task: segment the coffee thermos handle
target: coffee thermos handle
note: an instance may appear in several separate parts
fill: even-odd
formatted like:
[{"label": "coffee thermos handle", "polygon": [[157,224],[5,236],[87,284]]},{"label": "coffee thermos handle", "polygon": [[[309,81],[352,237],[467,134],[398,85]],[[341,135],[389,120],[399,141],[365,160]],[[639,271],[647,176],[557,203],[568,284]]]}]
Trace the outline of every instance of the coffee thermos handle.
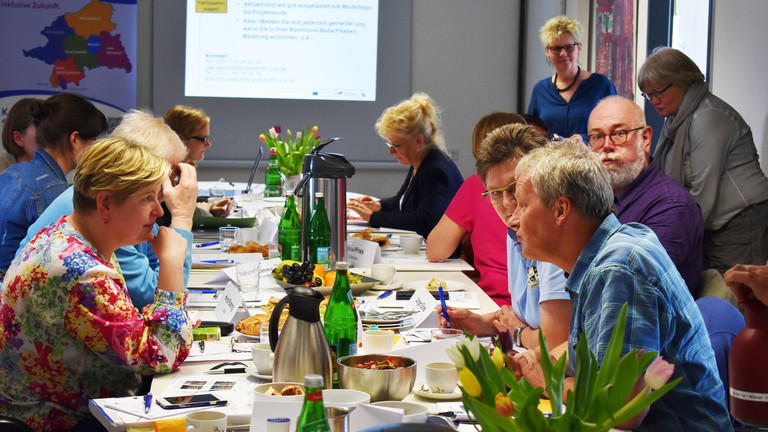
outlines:
[{"label": "coffee thermos handle", "polygon": [[283,310],[289,299],[289,296],[286,295],[278,302],[273,310],[269,323],[269,340],[271,351],[275,352],[278,341],[279,320]]}]

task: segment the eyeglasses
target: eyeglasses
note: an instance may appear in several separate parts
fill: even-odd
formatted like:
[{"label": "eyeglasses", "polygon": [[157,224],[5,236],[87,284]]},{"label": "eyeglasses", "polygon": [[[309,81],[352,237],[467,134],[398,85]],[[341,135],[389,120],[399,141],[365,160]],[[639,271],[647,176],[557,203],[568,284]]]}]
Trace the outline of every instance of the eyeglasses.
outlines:
[{"label": "eyeglasses", "polygon": [[490,201],[491,204],[497,204],[503,201],[503,197],[505,192],[512,198],[514,198],[515,189],[516,181],[513,182],[501,188],[492,190],[487,190],[481,194],[486,201]]},{"label": "eyeglasses", "polygon": [[555,54],[559,54],[564,50],[568,53],[572,53],[576,46],[580,46],[580,43],[576,42],[577,43],[568,44],[560,46],[548,46],[546,47],[548,51],[553,53]]},{"label": "eyeglasses", "polygon": [[602,134],[601,133],[590,135],[586,137],[592,149],[596,150],[601,148],[604,144],[606,136],[608,136],[614,145],[621,146],[625,144],[628,138],[628,134],[631,132],[637,131],[645,128],[645,126],[641,126],[630,130],[617,130],[612,132],[608,135]]},{"label": "eyeglasses", "polygon": [[645,98],[650,101],[655,98],[658,98],[662,96],[664,92],[665,92],[673,85],[671,84],[669,85],[663,89],[657,92],[653,92],[647,93],[643,92],[642,95]]},{"label": "eyeglasses", "polygon": [[399,150],[402,146],[403,145],[397,144],[393,144],[389,142],[385,142],[386,145],[390,148],[394,148],[395,150]]},{"label": "eyeglasses", "polygon": [[194,139],[199,141],[203,143],[210,142],[209,137],[210,136],[201,137],[195,136],[191,136],[190,139]]}]

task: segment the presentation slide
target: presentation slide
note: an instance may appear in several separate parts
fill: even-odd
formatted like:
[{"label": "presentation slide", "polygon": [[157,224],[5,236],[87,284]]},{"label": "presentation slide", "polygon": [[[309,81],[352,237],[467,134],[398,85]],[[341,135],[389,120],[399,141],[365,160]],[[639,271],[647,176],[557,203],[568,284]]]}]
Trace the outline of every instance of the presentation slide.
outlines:
[{"label": "presentation slide", "polygon": [[378,15],[379,0],[280,0],[258,1],[232,0],[187,0],[185,75],[184,94],[188,97],[218,97],[354,101],[376,101]]}]

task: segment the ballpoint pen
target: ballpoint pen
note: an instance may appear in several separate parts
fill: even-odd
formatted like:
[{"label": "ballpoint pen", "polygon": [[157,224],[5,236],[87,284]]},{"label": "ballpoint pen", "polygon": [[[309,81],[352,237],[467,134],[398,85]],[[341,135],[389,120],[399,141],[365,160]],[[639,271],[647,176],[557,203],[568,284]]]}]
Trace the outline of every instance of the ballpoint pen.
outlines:
[{"label": "ballpoint pen", "polygon": [[150,410],[152,402],[153,397],[151,393],[149,393],[144,396],[144,410],[145,414],[148,414]]},{"label": "ballpoint pen", "polygon": [[203,248],[218,245],[219,243],[218,241],[214,241],[212,242],[208,242],[194,245],[194,248]]},{"label": "ballpoint pen", "polygon": [[445,318],[447,326],[447,328],[451,328],[450,323],[449,316],[448,318],[447,308],[445,300],[444,291],[443,293],[442,283],[439,283],[438,287],[441,304],[442,313],[444,318]]},{"label": "ballpoint pen", "polygon": [[226,368],[211,370],[206,371],[206,373],[211,374],[226,374],[243,373],[247,372],[245,367],[240,367],[238,368]]},{"label": "ballpoint pen", "polygon": [[234,263],[234,260],[230,259],[222,259],[218,260],[203,260],[199,262],[204,263],[208,263],[212,264],[223,263]]},{"label": "ballpoint pen", "polygon": [[377,297],[377,300],[379,300],[387,297],[393,293],[393,289],[388,289]]}]

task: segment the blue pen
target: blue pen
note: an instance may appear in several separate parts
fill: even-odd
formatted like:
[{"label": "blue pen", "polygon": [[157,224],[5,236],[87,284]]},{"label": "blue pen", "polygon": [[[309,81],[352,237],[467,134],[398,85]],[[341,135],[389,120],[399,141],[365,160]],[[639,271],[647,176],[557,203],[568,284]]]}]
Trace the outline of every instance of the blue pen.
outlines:
[{"label": "blue pen", "polygon": [[447,324],[447,328],[450,328],[450,321],[448,316],[446,302],[445,303],[445,298],[442,286],[442,283],[439,283],[438,287],[442,310],[443,317],[445,318]]},{"label": "blue pen", "polygon": [[218,293],[218,290],[210,290],[193,288],[189,288],[189,291],[194,291],[195,293],[202,294],[214,294]]},{"label": "blue pen", "polygon": [[234,263],[234,260],[222,259],[220,260],[202,260],[201,263],[209,263],[213,264],[220,263]]},{"label": "blue pen", "polygon": [[217,241],[213,241],[215,242],[208,242],[194,245],[195,248],[201,248],[218,245],[220,243]]},{"label": "blue pen", "polygon": [[148,414],[150,410],[152,402],[153,397],[151,393],[149,393],[144,396],[144,402],[145,414]]},{"label": "blue pen", "polygon": [[392,294],[393,290],[394,289],[388,289],[388,290],[378,296],[377,299],[382,299],[387,297]]}]

